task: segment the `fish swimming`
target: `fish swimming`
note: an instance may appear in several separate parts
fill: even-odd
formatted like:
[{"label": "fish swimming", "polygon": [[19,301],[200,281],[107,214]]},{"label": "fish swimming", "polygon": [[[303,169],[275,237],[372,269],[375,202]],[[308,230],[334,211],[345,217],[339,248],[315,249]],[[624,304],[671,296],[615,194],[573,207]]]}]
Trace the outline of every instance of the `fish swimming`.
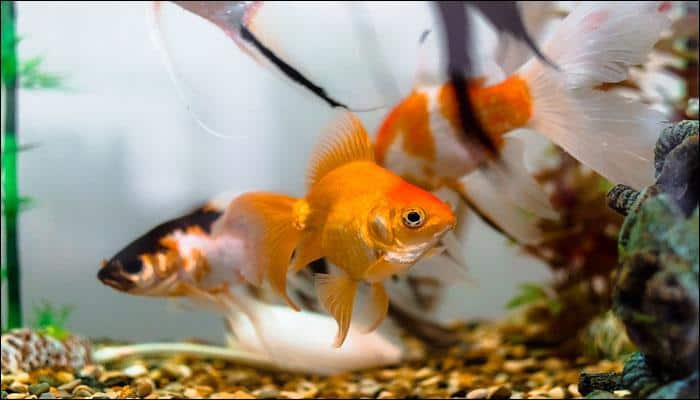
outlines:
[{"label": "fish swimming", "polygon": [[653,179],[653,147],[664,117],[645,105],[597,89],[601,84],[626,80],[629,67],[641,63],[670,21],[667,15],[668,2],[648,2],[641,5],[621,2],[606,2],[579,6],[563,20],[542,51],[560,70],[555,70],[535,56],[497,84],[486,84],[482,78],[471,78],[467,92],[480,123],[499,152],[496,159],[485,157],[476,146],[464,146],[460,139],[460,118],[453,85],[418,82],[413,91],[388,114],[378,130],[376,141],[376,158],[379,163],[411,182],[428,190],[446,186],[456,191],[489,222],[524,244],[538,242],[540,233],[533,224],[532,213],[544,218],[556,218],[545,193],[528,173],[524,165],[522,140],[506,134],[519,128],[527,128],[545,136],[583,163],[611,181],[635,187],[644,187]]},{"label": "fish swimming", "polygon": [[[192,212],[158,226],[136,240],[105,263],[98,273],[98,279],[116,290],[134,295],[167,298],[187,298],[204,307],[216,309],[224,315],[228,326],[235,336],[227,337],[231,348],[174,343],[143,344],[138,346],[109,347],[101,350],[95,357],[109,359],[144,352],[167,352],[178,351],[190,354],[272,366],[292,371],[329,375],[356,369],[390,365],[399,362],[406,354],[393,331],[363,333],[357,329],[352,329],[344,346],[340,349],[330,349],[317,345],[319,339],[334,334],[335,321],[328,316],[308,311],[296,312],[289,308],[262,302],[246,291],[247,286],[235,267],[242,264],[244,241],[230,235],[210,236],[211,224],[221,216],[232,195],[225,194]],[[310,335],[286,335],[281,333],[296,325],[311,329]]]},{"label": "fish swimming", "polygon": [[377,327],[387,314],[388,300],[382,281],[397,273],[406,271],[420,259],[430,255],[441,238],[455,226],[455,217],[449,205],[432,194],[406,182],[398,176],[376,164],[371,143],[361,122],[352,114],[344,113],[322,138],[315,149],[307,178],[308,194],[302,199],[274,193],[256,192],[243,194],[231,202],[225,215],[211,227],[214,236],[224,233],[245,236],[249,263],[242,267],[241,273],[248,282],[259,286],[265,278],[275,291],[284,298],[291,307],[299,309],[286,292],[287,271],[295,272],[323,256],[342,271],[338,274],[316,274],[315,283],[321,304],[337,320],[339,330],[333,346],[338,347],[342,344],[350,326],[355,295],[359,285],[364,282],[371,286],[371,301],[367,312],[371,321],[368,332]]}]

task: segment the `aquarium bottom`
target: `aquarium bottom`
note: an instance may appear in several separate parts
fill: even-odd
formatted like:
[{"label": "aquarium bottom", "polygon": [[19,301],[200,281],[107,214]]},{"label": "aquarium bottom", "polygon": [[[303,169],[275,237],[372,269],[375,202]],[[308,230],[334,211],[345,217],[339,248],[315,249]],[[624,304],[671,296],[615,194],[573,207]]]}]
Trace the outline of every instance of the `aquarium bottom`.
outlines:
[{"label": "aquarium bottom", "polygon": [[[162,358],[129,358],[105,365],[90,365],[74,372],[47,369],[2,376],[2,398],[290,398],[352,397],[375,398],[570,398],[581,397],[578,386],[580,372],[595,373],[618,372],[622,370],[622,363],[604,360],[596,361],[578,355],[566,356],[561,354],[561,346],[525,346],[505,337],[497,327],[491,324],[469,324],[459,328],[463,341],[446,350],[429,350],[421,341],[410,338],[406,341],[413,356],[425,355],[422,360],[407,362],[396,366],[355,372],[329,377],[261,370],[218,360],[199,359],[178,355]],[[619,391],[614,394],[624,398],[629,392]]]}]

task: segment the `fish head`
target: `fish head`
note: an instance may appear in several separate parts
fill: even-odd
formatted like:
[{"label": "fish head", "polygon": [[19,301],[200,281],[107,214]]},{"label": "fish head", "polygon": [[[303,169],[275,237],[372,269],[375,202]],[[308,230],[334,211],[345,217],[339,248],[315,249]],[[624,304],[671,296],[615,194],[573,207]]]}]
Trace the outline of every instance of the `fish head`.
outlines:
[{"label": "fish head", "polygon": [[174,252],[157,252],[148,254],[143,254],[136,257],[122,257],[118,255],[103,264],[97,276],[101,282],[121,292],[137,295],[152,296],[178,296],[180,279],[179,268],[181,261]]},{"label": "fish head", "polygon": [[443,235],[455,227],[456,223],[456,218],[449,204],[443,201],[433,194],[403,181],[399,186],[390,191],[384,204],[374,208],[370,214],[369,225],[370,236],[383,250],[393,252],[411,252],[419,256],[434,246]]}]

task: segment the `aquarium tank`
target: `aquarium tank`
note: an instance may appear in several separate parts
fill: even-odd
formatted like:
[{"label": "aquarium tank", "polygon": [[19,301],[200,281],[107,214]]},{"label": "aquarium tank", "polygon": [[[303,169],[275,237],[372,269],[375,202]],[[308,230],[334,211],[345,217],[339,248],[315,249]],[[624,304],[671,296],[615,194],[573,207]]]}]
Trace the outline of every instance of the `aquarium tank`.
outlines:
[{"label": "aquarium tank", "polygon": [[2,262],[1,307],[2,399],[106,398],[468,398],[698,398],[698,213],[700,158],[698,151],[698,4],[684,1],[606,2],[438,2],[233,1],[41,2],[1,1]]}]

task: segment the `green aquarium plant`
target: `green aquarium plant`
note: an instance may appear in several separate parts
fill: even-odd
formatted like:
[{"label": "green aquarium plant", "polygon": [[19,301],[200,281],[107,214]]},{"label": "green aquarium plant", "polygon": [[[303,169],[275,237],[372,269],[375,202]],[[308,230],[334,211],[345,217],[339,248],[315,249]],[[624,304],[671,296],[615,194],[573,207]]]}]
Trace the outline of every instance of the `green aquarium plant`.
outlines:
[{"label": "green aquarium plant", "polygon": [[5,258],[2,264],[2,283],[6,284],[8,309],[7,330],[22,326],[22,308],[18,226],[19,213],[31,203],[31,198],[21,196],[18,187],[17,160],[19,152],[29,150],[32,146],[20,145],[18,133],[18,89],[60,89],[62,81],[61,76],[42,70],[42,57],[33,57],[26,60],[19,60],[17,46],[21,40],[16,31],[16,3],[11,1],[1,1],[1,27],[2,31],[1,48],[2,52],[1,67],[2,96],[4,101],[2,135],[2,211],[5,223],[4,240]]},{"label": "green aquarium plant", "polygon": [[5,220],[5,243],[7,276],[8,328],[12,329],[22,325],[22,312],[20,286],[20,274],[17,221],[20,204],[17,179],[17,154],[18,150],[17,141],[17,42],[15,26],[15,3],[2,1],[1,5],[2,53],[2,80],[5,102],[5,122],[2,132],[2,209]]},{"label": "green aquarium plant", "polygon": [[68,306],[63,306],[59,308],[55,308],[49,301],[43,300],[40,305],[35,305],[34,308],[35,319],[34,324],[34,328],[41,333],[45,335],[51,336],[59,340],[64,340],[71,334],[66,328],[66,322],[72,311],[72,307]]}]

